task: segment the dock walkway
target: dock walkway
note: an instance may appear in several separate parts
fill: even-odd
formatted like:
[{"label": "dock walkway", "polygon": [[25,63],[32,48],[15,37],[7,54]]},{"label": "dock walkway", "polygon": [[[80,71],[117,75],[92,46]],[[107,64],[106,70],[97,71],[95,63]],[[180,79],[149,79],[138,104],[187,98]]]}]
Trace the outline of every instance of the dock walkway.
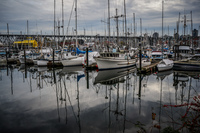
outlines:
[{"label": "dock walkway", "polygon": [[[141,68],[141,73],[146,73],[153,72],[157,70],[157,64],[159,64],[159,60],[158,62],[154,62],[147,66],[145,66]],[[139,71],[139,68],[138,69]]]}]

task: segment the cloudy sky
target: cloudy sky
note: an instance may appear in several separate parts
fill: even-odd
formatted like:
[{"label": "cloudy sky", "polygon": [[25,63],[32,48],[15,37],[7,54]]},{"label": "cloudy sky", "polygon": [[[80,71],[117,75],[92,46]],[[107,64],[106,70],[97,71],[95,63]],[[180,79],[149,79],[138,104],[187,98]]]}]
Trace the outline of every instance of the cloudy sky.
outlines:
[{"label": "cloudy sky", "polygon": [[[27,33],[27,19],[28,23],[29,34],[48,34],[53,34],[54,28],[54,0],[0,0],[0,33],[7,33],[7,22],[9,25],[9,29],[10,33],[25,34]],[[136,16],[136,29],[137,35],[140,35],[140,17],[142,20],[142,33],[147,33],[150,35],[155,31],[161,34],[162,24],[162,0],[126,0],[126,5],[127,25],[129,29],[129,32],[134,31],[133,24],[133,12]],[[108,15],[108,0],[78,0],[78,34],[84,34],[84,28],[85,30],[85,34],[89,35],[93,34],[94,35],[98,34],[103,35],[108,34],[108,31],[106,23]],[[188,20],[192,20],[190,13],[192,11],[193,24],[193,28],[199,29],[200,21],[200,0],[164,0],[164,34],[168,34],[168,26],[169,28],[169,34],[172,35],[176,26],[176,21],[178,20],[179,12],[181,13],[181,21],[185,13]],[[63,0],[64,4],[64,31],[67,35],[67,28],[69,24],[68,34],[73,34],[75,27],[75,13],[73,8],[73,4],[74,0]],[[110,17],[117,15],[115,13],[116,7],[118,10],[118,15],[124,14],[123,9],[123,4],[124,0],[110,0]],[[56,0],[56,20],[57,22],[62,20],[62,0]],[[111,35],[116,34],[116,24],[115,20],[111,17]],[[120,35],[123,35],[123,18],[119,18],[119,25]],[[191,35],[191,23],[188,21],[187,23],[186,33]],[[180,24],[180,33],[183,34],[183,21]],[[71,9],[72,11],[72,15],[70,20]],[[60,26],[62,23],[60,22]]]}]

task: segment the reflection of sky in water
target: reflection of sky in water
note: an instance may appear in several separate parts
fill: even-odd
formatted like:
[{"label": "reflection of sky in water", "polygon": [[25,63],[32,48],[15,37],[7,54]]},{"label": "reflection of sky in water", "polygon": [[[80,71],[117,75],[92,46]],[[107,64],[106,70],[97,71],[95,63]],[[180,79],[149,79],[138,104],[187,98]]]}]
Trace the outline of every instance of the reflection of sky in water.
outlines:
[{"label": "reflection of sky in water", "polygon": [[[53,71],[47,71],[31,73],[28,71],[26,79],[24,73],[13,68],[11,77],[11,71],[8,76],[6,70],[1,70],[2,78],[0,82],[0,116],[1,120],[0,125],[0,129],[4,132],[65,132],[110,132],[123,132],[135,132],[142,129],[142,127],[148,132],[159,132],[158,128],[152,127],[157,124],[161,126],[161,132],[165,127],[169,126],[177,128],[181,126],[172,122],[171,116],[177,123],[181,124],[180,116],[185,114],[186,108],[165,108],[161,105],[168,104],[174,105],[184,103],[188,101],[188,94],[190,94],[190,103],[193,96],[198,95],[199,91],[198,88],[200,87],[199,80],[188,77],[189,80],[182,86],[179,80],[178,89],[176,92],[173,82],[174,77],[172,72],[161,81],[161,77],[157,77],[156,73],[148,76],[143,76],[141,84],[141,96],[139,100],[139,76],[135,76],[135,74],[129,74],[129,81],[126,75],[121,78],[126,80],[123,82],[107,85],[98,83],[94,84],[95,80],[99,73],[95,71],[89,73],[89,90],[86,85],[87,74],[82,71],[79,71],[78,75],[86,74],[77,82],[77,74],[73,74],[66,73],[61,76],[58,75],[61,70],[55,70],[57,84],[53,84],[54,80],[49,77],[53,77]],[[152,121],[152,112],[156,113],[156,118]],[[11,81],[13,81],[13,89],[11,86]],[[140,123],[145,125],[141,127]],[[111,71],[107,73],[111,75]],[[127,83],[129,86],[125,87]],[[39,83],[41,87],[38,87]],[[184,88],[182,92],[182,87]]]}]

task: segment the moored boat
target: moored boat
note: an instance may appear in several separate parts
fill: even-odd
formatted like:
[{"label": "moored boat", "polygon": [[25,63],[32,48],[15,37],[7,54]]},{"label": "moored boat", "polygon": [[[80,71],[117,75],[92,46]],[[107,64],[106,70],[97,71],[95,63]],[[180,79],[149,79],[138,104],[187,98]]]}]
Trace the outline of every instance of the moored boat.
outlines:
[{"label": "moored boat", "polygon": [[115,69],[122,68],[132,67],[136,66],[136,60],[134,59],[126,59],[118,57],[101,57],[99,58],[95,58],[98,66],[98,69],[101,70]]},{"label": "moored boat", "polygon": [[151,55],[151,59],[154,60],[161,60],[163,57],[162,51],[152,51]]},{"label": "moored boat", "polygon": [[20,55],[19,58],[19,60],[21,64],[26,64],[24,63],[29,64],[33,64],[33,60],[28,56],[26,56],[26,61],[24,55]]},{"label": "moored boat", "polygon": [[164,71],[169,70],[173,68],[173,61],[168,59],[165,59],[161,60],[157,66],[159,72],[160,71]]},{"label": "moored boat", "polygon": [[181,70],[194,71],[200,71],[200,54],[197,54],[191,57],[191,58],[179,60],[180,61],[174,61],[174,64],[173,69],[177,70]]},{"label": "moored boat", "polygon": [[82,66],[82,61],[83,63],[84,57],[82,56],[76,56],[78,57],[66,58],[68,59],[63,59],[61,62],[63,66]]}]

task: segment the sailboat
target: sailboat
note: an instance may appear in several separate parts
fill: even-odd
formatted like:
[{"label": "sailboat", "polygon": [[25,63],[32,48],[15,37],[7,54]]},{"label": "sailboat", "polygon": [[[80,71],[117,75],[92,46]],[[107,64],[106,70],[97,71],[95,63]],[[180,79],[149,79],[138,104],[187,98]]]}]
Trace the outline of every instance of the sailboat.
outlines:
[{"label": "sailboat", "polygon": [[164,71],[169,70],[173,68],[173,61],[168,59],[162,59],[157,66],[159,72],[160,71]]},{"label": "sailboat", "polygon": [[[75,55],[77,56],[70,56],[66,58],[64,58],[61,62],[64,67],[67,66],[82,66],[82,61],[83,63],[84,57],[83,56],[79,56]],[[75,2],[75,15],[76,13],[75,17],[76,15],[75,20],[75,24],[76,22],[75,26],[76,24],[76,51],[78,51],[78,46],[77,42],[78,44],[77,35],[77,0]]]},{"label": "sailboat", "polygon": [[[164,58],[163,53],[163,41],[162,44],[162,59],[157,66],[159,72],[160,71],[164,71],[169,70],[173,68],[173,61],[168,59],[164,59],[163,56]],[[163,8],[164,4],[163,6],[164,1],[162,1],[162,40],[163,38]]]}]

